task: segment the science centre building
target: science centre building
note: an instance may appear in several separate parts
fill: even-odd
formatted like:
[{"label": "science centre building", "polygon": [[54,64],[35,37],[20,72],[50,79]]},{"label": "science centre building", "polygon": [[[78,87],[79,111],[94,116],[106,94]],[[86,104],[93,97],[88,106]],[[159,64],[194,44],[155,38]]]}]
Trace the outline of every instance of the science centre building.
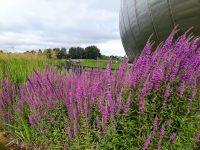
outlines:
[{"label": "science centre building", "polygon": [[123,45],[127,55],[130,61],[140,54],[146,42],[153,33],[153,35],[151,39],[157,43],[162,42],[170,33],[177,24],[180,30],[179,33],[183,33],[189,29],[189,28],[193,27],[192,32],[197,35],[200,35],[200,0],[121,0],[120,23],[120,33]]}]

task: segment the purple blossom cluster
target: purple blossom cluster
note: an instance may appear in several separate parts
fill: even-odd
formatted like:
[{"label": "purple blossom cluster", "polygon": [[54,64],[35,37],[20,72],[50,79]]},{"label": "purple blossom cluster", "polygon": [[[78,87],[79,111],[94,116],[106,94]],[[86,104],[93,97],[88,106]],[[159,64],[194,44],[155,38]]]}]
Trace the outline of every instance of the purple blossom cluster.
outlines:
[{"label": "purple blossom cluster", "polygon": [[139,101],[139,110],[143,112],[145,102],[145,98],[151,91],[155,92],[161,89],[165,88],[163,94],[165,99],[164,106],[167,100],[170,96],[170,89],[172,88],[173,82],[179,83],[179,87],[177,90],[181,98],[187,88],[193,88],[191,95],[188,99],[188,102],[191,107],[193,98],[195,98],[197,86],[199,86],[200,76],[200,42],[199,38],[192,38],[191,36],[187,36],[186,33],[178,38],[174,43],[173,41],[173,37],[176,32],[175,29],[163,44],[157,47],[156,51],[151,51],[151,44],[148,40],[143,52],[139,57],[139,58],[134,61],[132,71],[130,74],[130,83],[131,87],[142,84]]},{"label": "purple blossom cluster", "polygon": [[[100,69],[81,72],[78,68],[75,73],[68,75],[63,71],[60,73],[57,72],[56,68],[48,67],[46,69],[34,70],[32,74],[27,79],[26,84],[22,84],[16,89],[8,78],[3,79],[1,83],[0,112],[1,119],[8,123],[11,122],[12,116],[11,108],[8,107],[7,103],[16,103],[16,110],[19,112],[23,112],[24,106],[25,104],[29,106],[31,112],[28,118],[30,125],[35,128],[42,119],[51,117],[49,113],[47,113],[47,109],[52,111],[56,110],[56,105],[59,103],[63,103],[67,111],[67,126],[66,130],[69,140],[79,137],[80,118],[84,118],[84,127],[87,128],[90,123],[90,116],[93,115],[93,110],[94,106],[99,112],[99,115],[94,117],[96,119],[94,124],[98,130],[98,139],[100,142],[102,133],[107,133],[106,125],[110,123],[114,124],[116,119],[121,115],[126,118],[128,115],[132,105],[133,99],[138,98],[138,105],[137,112],[144,113],[147,95],[151,92],[162,92],[163,104],[163,106],[166,106],[172,90],[174,81],[178,83],[178,87],[177,91],[182,98],[186,89],[192,87],[192,91],[188,99],[188,105],[192,107],[192,101],[194,100],[197,93],[197,88],[200,84],[200,39],[198,38],[193,39],[185,34],[181,36],[173,43],[174,30],[163,44],[158,47],[156,51],[152,51],[152,43],[148,41],[141,55],[136,59],[134,61],[131,69],[129,69],[128,60],[124,60],[119,70],[112,71],[112,61],[109,62],[105,71]],[[147,149],[158,128],[158,117],[156,116],[154,120],[152,134],[148,136],[143,146],[143,149]],[[157,148],[160,149],[165,132],[165,128],[164,124],[161,128]],[[173,133],[170,138],[170,142],[173,144],[176,138],[176,133]],[[124,92],[129,95],[122,96]],[[14,100],[16,96],[18,100]]]}]

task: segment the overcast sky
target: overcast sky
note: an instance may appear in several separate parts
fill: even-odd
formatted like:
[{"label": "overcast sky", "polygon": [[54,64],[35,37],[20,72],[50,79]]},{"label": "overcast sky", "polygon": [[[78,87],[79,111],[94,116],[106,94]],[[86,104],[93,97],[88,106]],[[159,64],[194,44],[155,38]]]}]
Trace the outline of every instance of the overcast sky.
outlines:
[{"label": "overcast sky", "polygon": [[68,48],[72,46],[80,46],[84,47],[90,45],[96,45],[100,48],[102,53],[108,55],[117,55],[121,56],[125,55],[121,42],[120,38],[119,29],[119,14],[120,0],[0,0],[0,49],[6,49],[10,51],[14,49],[19,51],[35,49],[42,49],[52,47],[64,47]]}]

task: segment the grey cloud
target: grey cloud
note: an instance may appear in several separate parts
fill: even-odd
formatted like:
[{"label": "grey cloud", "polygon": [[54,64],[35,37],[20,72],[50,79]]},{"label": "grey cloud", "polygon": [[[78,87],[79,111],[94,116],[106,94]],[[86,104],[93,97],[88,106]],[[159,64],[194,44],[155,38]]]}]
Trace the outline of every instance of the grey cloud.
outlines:
[{"label": "grey cloud", "polygon": [[[118,26],[119,12],[119,6],[120,0],[60,0],[14,0],[1,0],[0,5],[4,7],[0,11],[0,48],[4,46],[14,45],[17,49],[26,49],[39,48],[52,47],[56,46],[59,47],[63,46],[68,47],[75,45],[81,45],[98,44],[103,47],[107,47],[102,44],[106,44],[110,41],[115,41],[120,42],[119,47],[117,49],[120,53],[124,54],[120,39]],[[109,50],[105,49],[103,51],[107,54],[116,52],[116,46],[109,43]]]}]

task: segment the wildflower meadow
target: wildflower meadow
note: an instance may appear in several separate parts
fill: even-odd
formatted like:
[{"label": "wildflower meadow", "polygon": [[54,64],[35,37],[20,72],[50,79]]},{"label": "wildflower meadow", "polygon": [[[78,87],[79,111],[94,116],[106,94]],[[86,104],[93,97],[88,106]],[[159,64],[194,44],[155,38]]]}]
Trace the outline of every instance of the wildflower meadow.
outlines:
[{"label": "wildflower meadow", "polygon": [[129,67],[128,60],[125,59],[118,70],[112,70],[112,60],[107,64],[107,68],[104,70],[99,67],[95,70],[83,71],[77,67],[74,73],[68,74],[65,70],[59,71],[54,67],[49,65],[47,68],[33,69],[32,74],[26,76],[26,82],[16,85],[10,77],[9,68],[9,64],[7,67],[7,73],[1,81],[0,88],[0,130],[6,132],[13,141],[19,145],[35,149],[60,149],[67,150],[94,149],[105,150],[109,149],[118,150],[122,149],[133,150],[191,150],[196,148],[200,139],[200,38],[191,36],[186,33],[175,39],[176,29],[174,29],[167,39],[154,50],[152,42],[148,40],[140,56],[134,60],[132,67]]}]

